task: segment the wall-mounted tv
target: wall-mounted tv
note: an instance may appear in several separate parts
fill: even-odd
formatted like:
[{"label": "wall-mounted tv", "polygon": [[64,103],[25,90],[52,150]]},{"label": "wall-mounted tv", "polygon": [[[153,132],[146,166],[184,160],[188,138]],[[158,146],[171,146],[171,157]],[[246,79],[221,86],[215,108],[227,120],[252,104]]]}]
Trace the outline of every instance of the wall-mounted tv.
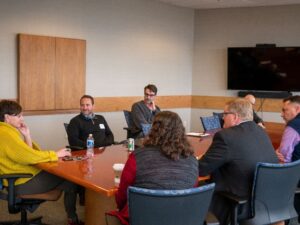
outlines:
[{"label": "wall-mounted tv", "polygon": [[246,90],[269,91],[300,91],[300,47],[239,47],[237,48],[228,48],[228,71],[227,88],[233,90]]}]

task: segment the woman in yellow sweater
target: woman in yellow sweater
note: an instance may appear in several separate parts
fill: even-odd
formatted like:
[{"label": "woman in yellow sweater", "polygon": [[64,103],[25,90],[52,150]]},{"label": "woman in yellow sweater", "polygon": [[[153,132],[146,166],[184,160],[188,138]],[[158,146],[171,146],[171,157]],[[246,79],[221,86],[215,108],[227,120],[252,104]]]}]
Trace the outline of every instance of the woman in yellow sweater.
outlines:
[{"label": "woman in yellow sweater", "polygon": [[[56,176],[48,173],[39,169],[32,165],[43,162],[56,161],[61,157],[67,156],[71,153],[64,148],[57,151],[41,151],[39,147],[32,141],[29,129],[24,122],[22,111],[22,107],[16,102],[8,100],[1,100],[0,105],[0,174],[19,173],[28,173],[34,175],[30,178],[21,178],[16,181],[16,194],[18,195],[39,194],[48,192],[55,189],[65,190],[65,207],[68,217],[68,225],[84,224],[80,221],[78,221],[76,211],[76,193],[77,185],[74,184]],[[8,182],[4,181],[4,186],[6,186]]]}]

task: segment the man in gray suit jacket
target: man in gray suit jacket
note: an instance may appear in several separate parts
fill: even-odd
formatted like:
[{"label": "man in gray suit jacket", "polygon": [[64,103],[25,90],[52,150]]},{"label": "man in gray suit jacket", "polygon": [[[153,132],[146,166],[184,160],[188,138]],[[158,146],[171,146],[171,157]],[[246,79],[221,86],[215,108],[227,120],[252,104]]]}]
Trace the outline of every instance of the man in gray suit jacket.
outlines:
[{"label": "man in gray suit jacket", "polygon": [[[224,129],[215,134],[212,144],[206,153],[199,161],[199,175],[203,176],[211,174],[212,181],[216,183],[216,190],[211,205],[211,210],[219,220],[221,224],[228,224],[229,214],[228,202],[223,197],[217,194],[220,191],[228,192],[240,197],[250,197],[253,178],[255,169],[257,162],[262,162],[277,163],[278,160],[271,142],[265,131],[253,121],[253,112],[251,104],[246,99],[236,99],[226,104],[223,117],[224,121]],[[246,206],[239,210],[241,213],[239,218],[248,216],[248,207]]]}]

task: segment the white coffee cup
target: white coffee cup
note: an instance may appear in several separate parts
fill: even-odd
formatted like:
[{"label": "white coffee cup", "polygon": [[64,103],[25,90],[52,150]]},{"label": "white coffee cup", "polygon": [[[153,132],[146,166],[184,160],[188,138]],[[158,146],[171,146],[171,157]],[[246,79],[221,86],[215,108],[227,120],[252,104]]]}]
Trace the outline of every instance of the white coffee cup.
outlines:
[{"label": "white coffee cup", "polygon": [[122,163],[116,163],[113,165],[113,169],[115,174],[114,181],[116,186],[119,186],[120,180],[121,175],[124,167],[126,165]]}]

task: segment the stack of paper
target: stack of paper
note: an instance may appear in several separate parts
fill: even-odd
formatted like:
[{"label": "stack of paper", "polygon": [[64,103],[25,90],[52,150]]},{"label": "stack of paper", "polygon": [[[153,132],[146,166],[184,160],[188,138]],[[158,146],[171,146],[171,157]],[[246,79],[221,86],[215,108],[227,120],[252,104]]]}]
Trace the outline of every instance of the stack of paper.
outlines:
[{"label": "stack of paper", "polygon": [[211,134],[205,133],[193,132],[189,132],[185,135],[189,136],[202,137],[208,136]]}]

